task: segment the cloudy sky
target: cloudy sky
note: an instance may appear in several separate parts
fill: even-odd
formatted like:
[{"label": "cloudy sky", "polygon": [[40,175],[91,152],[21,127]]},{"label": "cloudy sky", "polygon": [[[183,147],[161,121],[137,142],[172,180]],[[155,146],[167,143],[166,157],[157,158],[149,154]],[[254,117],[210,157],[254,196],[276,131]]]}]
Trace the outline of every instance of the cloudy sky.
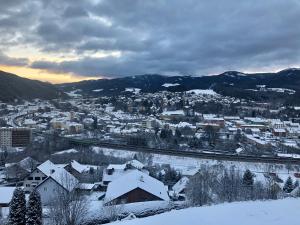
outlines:
[{"label": "cloudy sky", "polygon": [[300,61],[300,0],[249,0],[245,1],[235,0],[105,0],[0,0],[0,69],[28,77],[57,83],[104,77],[108,78],[149,73],[156,73],[168,75],[193,75],[197,76],[221,73],[227,70],[236,70],[247,72],[277,71],[289,67],[299,67]]}]

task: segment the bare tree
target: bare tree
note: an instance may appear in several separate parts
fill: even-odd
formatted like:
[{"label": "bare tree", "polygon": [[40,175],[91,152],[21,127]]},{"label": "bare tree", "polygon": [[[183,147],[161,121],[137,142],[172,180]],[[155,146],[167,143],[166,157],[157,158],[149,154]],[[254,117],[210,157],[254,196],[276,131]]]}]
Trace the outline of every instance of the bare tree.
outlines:
[{"label": "bare tree", "polygon": [[55,196],[49,206],[49,214],[50,218],[54,224],[59,225],[77,225],[81,224],[85,220],[85,216],[88,210],[88,203],[84,196],[76,189],[75,190],[75,185],[74,181],[67,176],[62,176],[61,183],[64,188],[57,188],[55,191]]},{"label": "bare tree", "polygon": [[205,134],[205,136],[209,144],[213,146],[214,145],[215,145],[218,138],[218,134],[217,129],[210,125],[209,125],[204,128]]},{"label": "bare tree", "polygon": [[196,206],[200,206],[211,203],[213,202],[213,198],[212,193],[213,188],[216,183],[215,179],[216,175],[211,171],[206,168],[202,168],[197,174],[190,178],[186,188],[186,194],[190,205]]}]

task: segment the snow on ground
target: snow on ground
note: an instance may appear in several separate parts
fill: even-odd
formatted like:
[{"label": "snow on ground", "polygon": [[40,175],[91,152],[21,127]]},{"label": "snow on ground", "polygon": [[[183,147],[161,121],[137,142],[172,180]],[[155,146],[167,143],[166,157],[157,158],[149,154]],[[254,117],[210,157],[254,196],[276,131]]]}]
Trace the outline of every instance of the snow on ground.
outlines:
[{"label": "snow on ground", "polygon": [[173,83],[175,84],[170,83],[166,83],[161,86],[165,87],[169,88],[168,87],[178,86],[181,84],[177,83]]},{"label": "snow on ground", "polygon": [[104,90],[102,89],[95,89],[91,91],[95,92],[100,92]]},{"label": "snow on ground", "polygon": [[269,201],[243,202],[229,203],[217,205],[191,208],[180,210],[175,210],[165,213],[145,218],[114,222],[111,224],[128,225],[169,225],[167,224],[176,225],[197,225],[201,224],[206,225],[280,225],[296,225],[300,224],[299,212],[300,204],[300,198],[296,199],[288,199]]},{"label": "snow on ground", "polygon": [[[294,174],[292,173],[298,172],[299,168],[283,165],[285,164],[279,164],[257,163],[245,162],[229,161],[225,161],[205,159],[198,159],[187,157],[172,156],[166,155],[153,154],[153,164],[157,164],[161,165],[165,164],[169,164],[175,169],[176,169],[182,173],[182,175],[192,175],[199,169],[203,166],[222,166],[228,169],[234,168],[242,173],[247,169],[249,169],[253,172],[259,177],[262,173],[271,172],[277,173],[281,177],[286,177]],[[121,150],[106,148],[94,147],[92,151],[98,152],[102,151],[104,155],[114,156],[115,157],[132,159],[136,153],[131,151]]]},{"label": "snow on ground", "polygon": [[[118,205],[114,207],[113,205],[113,207],[115,212],[116,212],[120,215],[127,215],[132,213],[137,216],[141,217],[151,215],[149,214],[153,215],[158,212],[164,212],[168,211],[172,208],[177,207],[175,208],[183,207],[184,202],[180,202],[158,201],[149,201],[147,202],[140,202],[125,204]],[[88,207],[89,209],[86,215],[86,217],[89,221],[98,220],[104,219],[107,218],[110,208],[109,206],[103,206],[103,201],[99,201],[95,197],[94,200],[89,200],[93,198],[89,198],[88,201]],[[100,193],[97,195],[99,196],[102,194]]]},{"label": "snow on ground", "polygon": [[75,93],[81,91],[81,89],[76,89],[78,90],[74,90],[69,92],[65,92],[68,96],[73,97],[79,97],[83,95]]},{"label": "snow on ground", "polygon": [[127,88],[126,87],[125,92],[131,92],[135,94],[137,94],[142,90],[138,88]]},{"label": "snow on ground", "polygon": [[300,158],[300,155],[298,154],[294,154],[282,153],[278,153],[278,156],[281,157],[287,157],[296,158]]},{"label": "snow on ground", "polygon": [[193,93],[197,95],[218,95],[216,92],[210,89],[205,90],[203,89],[204,90],[200,89],[196,89],[192,90],[186,92],[188,93]]},{"label": "snow on ground", "polygon": [[79,152],[75,149],[70,149],[68,150],[61,151],[51,154],[54,155],[58,155],[72,153],[77,153]]}]

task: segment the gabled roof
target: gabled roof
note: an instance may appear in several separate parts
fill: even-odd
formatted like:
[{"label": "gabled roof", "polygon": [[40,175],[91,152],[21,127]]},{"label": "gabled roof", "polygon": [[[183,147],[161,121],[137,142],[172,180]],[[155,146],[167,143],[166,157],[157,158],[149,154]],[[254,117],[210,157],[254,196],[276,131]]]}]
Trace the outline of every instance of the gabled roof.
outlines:
[{"label": "gabled roof", "polygon": [[49,176],[52,178],[63,187],[69,191],[71,191],[77,186],[79,182],[74,176],[64,169],[62,168],[58,168],[54,173]]},{"label": "gabled roof", "polygon": [[96,184],[90,183],[80,183],[77,187],[78,189],[85,190],[92,190],[94,188]]},{"label": "gabled roof", "polygon": [[54,172],[50,174],[49,175],[46,179],[37,186],[38,187],[45,183],[47,180],[51,179],[68,191],[71,191],[78,185],[79,181],[71,174],[63,168],[56,168]]},{"label": "gabled roof", "polygon": [[46,161],[37,167],[37,169],[38,169],[47,176],[50,176],[51,172],[56,171],[54,170],[58,169],[58,166],[53,163],[49,160]]},{"label": "gabled roof", "polygon": [[105,202],[109,202],[133,190],[137,188],[139,188],[153,195],[154,195],[163,200],[169,200],[169,197],[167,193],[167,189],[162,182],[138,170],[134,170],[122,176],[108,184],[108,186],[105,198]]},{"label": "gabled roof", "polygon": [[138,169],[142,169],[146,166],[144,164],[139,161],[134,159],[135,160],[128,161],[126,164],[130,165],[135,168]]},{"label": "gabled roof", "polygon": [[35,168],[39,163],[39,162],[30,157],[27,157],[25,158],[18,163],[20,166],[21,167],[29,172],[31,172],[31,170]]},{"label": "gabled roof", "polygon": [[71,167],[77,171],[77,172],[81,173],[88,170],[89,168],[86,166],[81,164],[75,160],[72,160],[71,163]]},{"label": "gabled roof", "polygon": [[[137,160],[132,160],[122,164],[110,164],[107,168],[107,170],[104,170],[103,173],[103,181],[109,182],[118,178],[132,171],[133,169],[142,170],[143,173],[149,173],[148,171],[144,169],[145,167],[146,166]],[[114,171],[112,174],[108,174],[107,171],[113,169],[114,169]],[[132,167],[128,168],[128,166],[129,165]]]},{"label": "gabled roof", "polygon": [[187,184],[189,180],[190,179],[186,177],[182,177],[172,188],[173,191],[177,194],[178,194],[185,189]]},{"label": "gabled roof", "polygon": [[125,170],[126,166],[126,164],[109,164],[107,168],[108,170],[112,169],[119,170]]}]

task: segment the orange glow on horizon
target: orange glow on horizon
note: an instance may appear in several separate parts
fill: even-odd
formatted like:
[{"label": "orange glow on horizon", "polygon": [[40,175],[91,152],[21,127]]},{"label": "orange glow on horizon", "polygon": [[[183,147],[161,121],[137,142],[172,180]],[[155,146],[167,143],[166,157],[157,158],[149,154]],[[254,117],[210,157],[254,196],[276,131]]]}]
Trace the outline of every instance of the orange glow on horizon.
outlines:
[{"label": "orange glow on horizon", "polygon": [[84,80],[99,79],[103,78],[101,77],[89,77],[76,75],[69,73],[54,73],[46,70],[36,69],[26,67],[8,66],[4,65],[0,65],[0,70],[10,73],[15,74],[21,77],[27,78],[29,79],[38,80],[55,84],[63,83],[76,82]]}]

